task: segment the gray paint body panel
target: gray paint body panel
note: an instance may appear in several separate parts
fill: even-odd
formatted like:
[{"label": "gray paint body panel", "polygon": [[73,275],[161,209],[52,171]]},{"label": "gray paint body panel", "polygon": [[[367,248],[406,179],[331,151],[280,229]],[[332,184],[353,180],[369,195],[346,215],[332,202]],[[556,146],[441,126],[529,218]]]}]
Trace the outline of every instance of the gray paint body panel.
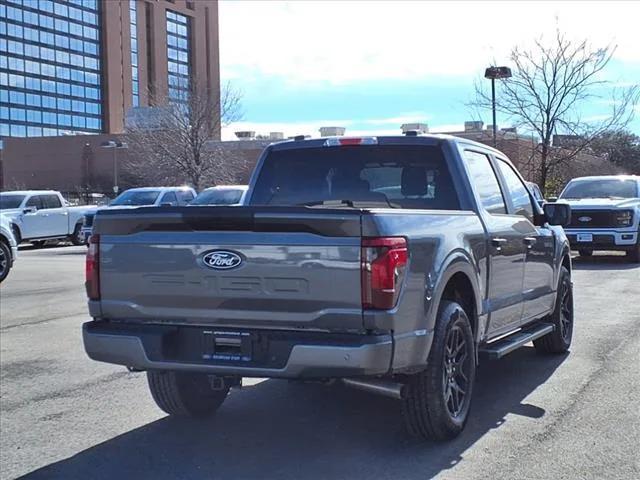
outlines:
[{"label": "gray paint body panel", "polygon": [[[442,145],[460,199],[461,211],[390,209],[340,209],[251,206],[252,189],[258,174],[254,172],[247,196],[249,207],[198,207],[98,212],[95,230],[100,234],[101,302],[90,302],[91,315],[98,320],[116,320],[121,322],[238,328],[390,335],[389,349],[377,346],[356,349],[367,374],[414,371],[426,365],[440,302],[448,280],[461,273],[469,280],[475,302],[475,333],[478,344],[543,315],[553,307],[559,268],[569,249],[561,228],[535,225],[519,216],[508,226],[514,237],[537,234],[539,241],[532,250],[511,259],[506,251],[499,254],[491,245],[491,237],[500,233],[479,203],[461,153],[470,146],[492,157],[499,152],[485,146],[449,137],[381,137],[380,143]],[[397,306],[388,312],[361,309],[360,246],[362,236],[405,236],[409,249],[408,264]],[[237,371],[223,365],[195,365],[149,362],[137,337],[95,338],[85,330],[85,344],[93,359],[148,368],[204,369],[208,372],[261,376],[305,376],[307,370],[301,364],[284,372],[259,369]],[[350,355],[349,347],[293,348],[290,362],[308,362],[317,373],[318,362],[326,362],[333,376],[354,371],[339,360],[341,354]],[[239,266],[222,272],[206,268],[200,260],[203,254],[216,248],[237,253],[243,260]],[[315,140],[269,146],[256,166],[257,172],[271,149],[318,148],[322,142]],[[493,312],[514,312],[510,321],[502,325],[491,320]],[[512,291],[514,284],[517,295],[498,295],[494,292]],[[535,215],[543,213],[535,203]],[[502,222],[508,225],[510,214]]]}]

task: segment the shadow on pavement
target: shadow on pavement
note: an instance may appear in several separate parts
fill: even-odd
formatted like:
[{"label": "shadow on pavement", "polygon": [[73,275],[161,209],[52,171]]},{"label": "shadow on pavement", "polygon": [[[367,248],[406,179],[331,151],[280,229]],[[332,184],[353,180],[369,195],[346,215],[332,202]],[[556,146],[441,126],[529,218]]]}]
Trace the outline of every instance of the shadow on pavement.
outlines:
[{"label": "shadow on pavement", "polygon": [[[203,421],[164,418],[106,441],[69,458],[27,474],[21,479],[103,479],[134,478],[138,479],[265,478],[292,479],[361,478],[405,478],[412,476],[428,479],[460,462],[465,451],[488,432],[501,426],[509,414],[541,419],[547,412],[539,406],[523,403],[523,399],[550,377],[567,356],[540,356],[530,347],[515,352],[502,361],[484,363],[479,371],[471,417],[463,434],[449,443],[421,443],[405,436],[399,406],[395,401],[336,386],[300,385],[271,380],[232,393],[215,418]],[[106,409],[105,415],[127,415],[131,412],[112,412]]]},{"label": "shadow on pavement", "polygon": [[572,258],[572,265],[575,270],[628,270],[640,267],[640,265],[635,263],[631,263],[628,258],[623,254],[613,254],[609,255],[596,253],[591,257],[583,257],[579,256]]}]

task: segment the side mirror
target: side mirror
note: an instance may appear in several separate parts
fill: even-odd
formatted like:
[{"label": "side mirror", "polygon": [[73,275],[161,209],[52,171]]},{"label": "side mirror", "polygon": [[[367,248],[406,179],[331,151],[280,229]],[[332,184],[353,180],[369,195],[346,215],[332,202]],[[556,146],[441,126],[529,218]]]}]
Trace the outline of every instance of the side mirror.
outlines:
[{"label": "side mirror", "polygon": [[550,202],[557,202],[558,198],[557,196],[551,196],[547,198],[547,201]]},{"label": "side mirror", "polygon": [[551,225],[556,225],[565,226],[570,224],[571,220],[571,208],[569,204],[565,203],[545,203],[543,208],[547,222]]},{"label": "side mirror", "polygon": [[33,206],[31,206],[23,209],[23,213],[26,214],[32,214],[36,212],[37,212],[37,207]]}]

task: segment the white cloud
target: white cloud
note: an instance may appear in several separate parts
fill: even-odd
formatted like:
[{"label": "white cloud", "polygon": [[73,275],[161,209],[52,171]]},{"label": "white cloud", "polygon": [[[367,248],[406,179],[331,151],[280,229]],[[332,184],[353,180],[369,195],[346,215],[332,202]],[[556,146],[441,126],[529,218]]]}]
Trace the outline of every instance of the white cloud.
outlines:
[{"label": "white cloud", "polygon": [[477,74],[494,59],[500,63],[508,61],[508,51],[516,44],[527,44],[542,33],[553,33],[558,17],[561,28],[572,38],[587,38],[595,45],[617,44],[616,58],[623,61],[640,62],[636,21],[640,16],[640,2],[429,2],[335,2],[326,0],[286,2],[264,1],[220,2],[221,75],[228,78],[241,77],[247,80],[256,75],[275,77],[291,85],[305,85],[318,83],[341,84],[366,80],[419,79],[431,76],[449,76]]}]

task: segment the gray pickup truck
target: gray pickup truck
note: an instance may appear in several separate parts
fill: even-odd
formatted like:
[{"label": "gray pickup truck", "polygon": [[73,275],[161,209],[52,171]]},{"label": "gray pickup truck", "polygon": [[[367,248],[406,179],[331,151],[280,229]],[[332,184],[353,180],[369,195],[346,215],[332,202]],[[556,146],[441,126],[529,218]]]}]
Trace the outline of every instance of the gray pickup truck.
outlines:
[{"label": "gray pickup truck", "polygon": [[294,140],[270,145],[263,153],[252,176],[245,206],[146,208],[98,211],[87,257],[86,284],[92,321],[83,324],[84,347],[91,358],[146,371],[150,390],[159,408],[173,415],[205,415],[213,413],[243,377],[264,377],[335,382],[400,399],[409,431],[423,438],[448,439],[460,433],[468,417],[477,362],[483,358],[499,358],[531,341],[540,353],[563,353],[570,347],[573,326],[570,248],[561,226],[570,220],[570,206],[558,202],[540,208],[505,154],[483,145],[450,136],[406,136]]}]

